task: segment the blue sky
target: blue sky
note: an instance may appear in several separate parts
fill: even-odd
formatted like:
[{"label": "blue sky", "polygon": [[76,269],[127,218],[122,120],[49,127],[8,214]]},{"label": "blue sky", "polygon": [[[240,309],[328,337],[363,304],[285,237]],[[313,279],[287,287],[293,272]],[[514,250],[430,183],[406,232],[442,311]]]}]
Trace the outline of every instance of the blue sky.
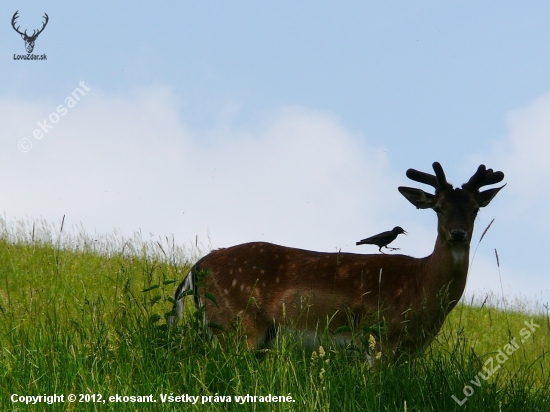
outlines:
[{"label": "blue sky", "polygon": [[[396,241],[403,253],[418,257],[430,254],[436,237],[434,212],[414,209],[397,191],[397,185],[416,185],[404,176],[409,167],[430,172],[433,161],[441,161],[449,181],[458,186],[468,180],[480,163],[504,172],[508,185],[481,214],[476,223],[473,247],[492,218],[496,220],[476,252],[467,292],[500,294],[500,278],[507,297],[523,295],[543,303],[550,301],[550,284],[545,253],[549,243],[550,219],[547,214],[550,142],[550,5],[544,2],[485,4],[477,2],[282,2],[132,2],[130,7],[110,2],[4,2],[0,3],[0,115],[4,128],[0,139],[3,201],[0,208],[8,220],[44,218],[57,223],[64,214],[68,225],[81,225],[90,233],[110,233],[114,228],[128,235],[138,230],[158,236],[173,235],[181,244],[199,238],[217,248],[257,239],[314,250],[374,253],[376,249],[355,247],[355,241],[400,224],[411,234]],[[47,54],[47,61],[14,61],[13,54],[25,54],[24,42],[9,24],[16,9],[19,13],[18,25],[30,32],[41,27],[43,12],[49,13],[49,24],[36,40],[34,54]],[[31,134],[82,82],[91,90],[38,140]],[[33,148],[24,153],[17,148],[21,139],[28,139]],[[499,250],[500,268],[495,265],[494,249]]]}]

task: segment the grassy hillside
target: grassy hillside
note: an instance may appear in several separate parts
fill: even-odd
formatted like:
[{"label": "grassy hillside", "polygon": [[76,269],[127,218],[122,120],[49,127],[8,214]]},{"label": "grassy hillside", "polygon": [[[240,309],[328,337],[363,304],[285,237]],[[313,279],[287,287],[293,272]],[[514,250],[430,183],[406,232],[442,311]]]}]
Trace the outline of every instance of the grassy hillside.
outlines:
[{"label": "grassy hillside", "polygon": [[[170,309],[173,290],[189,269],[187,258],[197,251],[178,248],[170,241],[143,241],[139,236],[131,240],[115,237],[96,240],[86,237],[56,236],[52,229],[31,230],[26,228],[9,232],[5,229],[0,244],[0,410],[11,410],[210,410],[423,411],[471,410],[476,411],[550,411],[550,321],[547,314],[533,315],[510,308],[505,311],[484,305],[460,305],[452,312],[437,339],[422,358],[372,373],[360,354],[325,346],[315,351],[305,351],[295,342],[282,336],[276,348],[260,358],[245,350],[236,338],[222,344],[204,338],[200,328],[182,326],[168,334],[164,316]],[[26,406],[24,396],[64,395],[63,402],[50,405],[43,402]],[[76,394],[76,402],[68,402],[68,394]]]}]

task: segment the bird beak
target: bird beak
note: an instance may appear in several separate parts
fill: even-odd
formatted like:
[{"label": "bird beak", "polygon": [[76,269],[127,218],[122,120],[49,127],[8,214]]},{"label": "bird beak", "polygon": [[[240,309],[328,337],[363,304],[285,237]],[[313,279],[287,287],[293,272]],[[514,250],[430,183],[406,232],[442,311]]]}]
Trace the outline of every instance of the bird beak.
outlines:
[{"label": "bird beak", "polygon": [[407,235],[408,233],[408,231],[407,233],[404,229],[403,232],[403,233]]}]

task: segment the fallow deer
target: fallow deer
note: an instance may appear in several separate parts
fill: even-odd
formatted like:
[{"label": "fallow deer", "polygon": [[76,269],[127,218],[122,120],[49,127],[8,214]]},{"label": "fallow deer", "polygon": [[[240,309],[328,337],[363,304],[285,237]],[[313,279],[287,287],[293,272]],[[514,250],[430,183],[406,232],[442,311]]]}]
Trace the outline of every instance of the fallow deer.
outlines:
[{"label": "fallow deer", "polygon": [[170,326],[182,316],[185,296],[193,293],[195,305],[204,309],[204,320],[218,326],[212,329],[216,334],[220,326],[225,330],[231,330],[236,323],[240,324],[250,347],[258,349],[269,346],[279,327],[291,328],[306,332],[313,332],[320,327],[333,330],[383,321],[385,334],[383,347],[386,361],[393,362],[403,353],[413,354],[423,351],[439,331],[446,317],[459,301],[465,288],[469,262],[469,251],[475,219],[480,207],[485,207],[504,186],[481,191],[481,187],[501,182],[505,175],[481,165],[468,182],[457,188],[448,183],[441,165],[437,162],[433,164],[434,175],[410,169],[405,174],[412,180],[435,187],[435,194],[408,187],[398,187],[399,192],[418,209],[430,208],[438,214],[437,237],[433,253],[425,258],[415,258],[403,255],[369,255],[345,253],[325,253],[298,249],[261,242],[246,243],[213,251],[198,261],[176,290],[174,308],[168,322]]}]

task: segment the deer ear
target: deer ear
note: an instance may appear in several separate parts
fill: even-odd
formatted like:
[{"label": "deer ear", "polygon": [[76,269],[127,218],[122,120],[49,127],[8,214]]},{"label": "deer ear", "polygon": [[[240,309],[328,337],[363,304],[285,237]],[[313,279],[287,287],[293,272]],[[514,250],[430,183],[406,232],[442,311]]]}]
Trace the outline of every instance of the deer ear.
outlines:
[{"label": "deer ear", "polygon": [[435,196],[431,194],[427,193],[420,189],[413,188],[407,187],[398,187],[399,192],[411,203],[417,208],[420,209],[432,208],[435,204]]},{"label": "deer ear", "polygon": [[478,198],[478,203],[479,207],[483,207],[487,206],[496,195],[506,184],[501,187],[497,188],[489,189],[479,193]]}]

